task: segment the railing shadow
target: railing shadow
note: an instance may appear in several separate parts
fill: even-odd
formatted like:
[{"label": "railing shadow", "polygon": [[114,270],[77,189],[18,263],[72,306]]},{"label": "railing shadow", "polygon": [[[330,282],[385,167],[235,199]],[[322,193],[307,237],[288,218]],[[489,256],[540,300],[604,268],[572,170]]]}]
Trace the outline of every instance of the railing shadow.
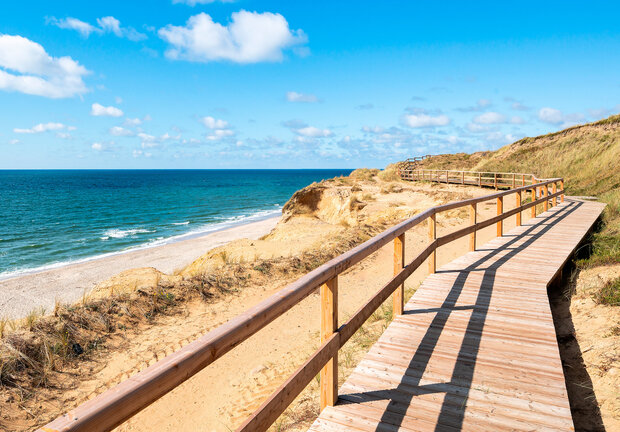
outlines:
[{"label": "railing shadow", "polygon": [[[549,210],[556,213],[539,223],[530,226],[521,234],[511,238],[499,248],[483,250],[486,254],[474,263],[461,270],[445,270],[458,274],[448,294],[440,308],[436,308],[405,311],[405,314],[436,313],[407,368],[415,370],[415,374],[406,375],[396,388],[376,391],[343,395],[338,404],[356,403],[362,400],[390,400],[375,431],[391,430],[402,425],[407,410],[416,395],[441,392],[446,393],[436,425],[435,430],[461,430],[466,406],[470,391],[482,334],[488,311],[497,270],[517,254],[539,239],[548,231],[581,206],[581,202],[568,202],[563,206],[555,207]],[[452,312],[473,308],[451,377],[451,382],[420,385],[423,374],[438,343],[440,337]],[[466,306],[456,306],[470,271],[483,272],[483,280],[474,305]],[[479,268],[494,258],[498,258],[483,269]],[[458,386],[459,393],[449,390],[453,381],[452,387]]]}]

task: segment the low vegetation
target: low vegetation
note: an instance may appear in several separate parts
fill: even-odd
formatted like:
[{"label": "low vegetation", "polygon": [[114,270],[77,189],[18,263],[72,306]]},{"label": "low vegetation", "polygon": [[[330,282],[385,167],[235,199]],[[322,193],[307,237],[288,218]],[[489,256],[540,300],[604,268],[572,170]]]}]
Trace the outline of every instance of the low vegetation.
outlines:
[{"label": "low vegetation", "polygon": [[479,152],[471,154],[460,153],[434,156],[419,163],[419,167],[433,169],[466,169],[476,171],[530,172],[540,177],[563,177],[566,181],[565,186],[568,194],[580,196],[595,196],[601,201],[607,204],[599,230],[593,235],[590,258],[580,260],[577,265],[584,267],[620,263],[620,170],[618,166],[620,159],[620,114],[597,122],[572,127],[558,132],[531,138],[525,138],[492,152]]},{"label": "low vegetation", "polygon": [[593,294],[593,299],[596,303],[601,304],[613,306],[620,306],[620,277],[612,280],[607,281],[602,287]]}]

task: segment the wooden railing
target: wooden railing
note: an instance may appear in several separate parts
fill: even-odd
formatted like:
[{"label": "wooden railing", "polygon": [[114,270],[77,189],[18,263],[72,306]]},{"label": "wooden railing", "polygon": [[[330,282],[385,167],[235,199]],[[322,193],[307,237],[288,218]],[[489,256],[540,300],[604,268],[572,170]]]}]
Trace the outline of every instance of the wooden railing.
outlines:
[{"label": "wooden railing", "polygon": [[431,157],[431,155],[423,155],[425,156],[420,156],[409,158],[405,160],[398,163],[397,166],[399,173],[403,171],[409,171],[414,169],[418,163],[426,159]]},{"label": "wooden railing", "polygon": [[416,181],[426,181],[457,184],[472,185],[481,187],[486,186],[494,187],[497,190],[501,188],[512,188],[534,184],[538,180],[533,174],[517,173],[491,172],[464,171],[429,169],[408,169],[404,168],[398,171],[400,176],[403,180]]},{"label": "wooden railing", "polygon": [[[125,421],[200,371],[283,314],[320,287],[321,309],[321,345],[302,366],[297,369],[237,430],[242,431],[264,431],[276,420],[320,371],[320,408],[335,405],[338,397],[338,351],[355,333],[380,305],[392,295],[394,315],[402,314],[404,305],[404,281],[427,259],[430,273],[434,273],[436,268],[436,252],[439,247],[465,236],[470,236],[469,249],[476,250],[476,231],[496,224],[498,237],[502,235],[504,219],[515,215],[517,225],[521,225],[521,213],[531,207],[532,216],[536,216],[536,206],[542,203],[545,210],[557,204],[557,197],[564,201],[563,178],[540,180],[531,175],[526,175],[534,183],[481,197],[440,205],[429,209],[393,227],[317,268],[245,312],[125,381],[53,421],[38,431],[108,431]],[[394,243],[394,277],[382,287],[342,325],[338,326],[338,275],[389,243]],[[443,236],[437,237],[436,214],[463,207],[468,208],[470,213],[470,225]],[[428,223],[429,244],[407,263],[405,259],[405,233],[421,223]],[[483,221],[477,221],[477,204],[493,199],[497,200],[497,216]],[[503,212],[503,198],[515,194],[516,208]],[[530,192],[531,200],[524,203],[524,195]]]}]

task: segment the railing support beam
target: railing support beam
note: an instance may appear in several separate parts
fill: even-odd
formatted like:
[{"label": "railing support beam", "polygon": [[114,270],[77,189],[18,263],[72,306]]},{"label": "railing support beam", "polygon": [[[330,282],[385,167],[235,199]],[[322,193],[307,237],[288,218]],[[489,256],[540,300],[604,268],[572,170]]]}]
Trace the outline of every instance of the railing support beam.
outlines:
[{"label": "railing support beam", "polygon": [[[475,226],[477,222],[477,208],[476,210],[477,205],[475,203],[471,205],[470,206],[470,224],[471,226]],[[469,250],[471,251],[475,251],[476,249],[476,231],[474,228],[474,231],[470,234],[469,245]]]},{"label": "railing support beam", "polygon": [[[394,275],[398,275],[405,265],[405,235],[404,233],[394,239]],[[393,316],[402,315],[404,308],[404,283],[394,291],[393,298]]]},{"label": "railing support beam", "polygon": [[[320,286],[321,308],[321,344],[326,341],[338,330],[338,277],[336,276]],[[334,355],[321,370],[320,377],[320,403],[321,411],[328,406],[334,406],[338,397],[338,355],[337,351]]]},{"label": "railing support beam", "polygon": [[[429,223],[428,224],[428,236],[430,241],[432,242],[436,240],[436,214],[433,213],[428,219]],[[436,250],[433,250],[429,257],[429,273],[432,274],[436,272]]]},{"label": "railing support beam", "polygon": [[[552,185],[552,192],[554,195],[557,191],[557,184],[554,182]],[[552,199],[552,205],[553,207],[557,206],[557,198],[555,195]]]},{"label": "railing support beam", "polygon": [[[516,205],[517,207],[521,207],[521,203],[522,199],[521,191],[517,191],[519,192],[516,192]],[[521,226],[522,224],[522,213],[521,211],[516,214],[516,226]]]},{"label": "railing support beam", "polygon": [[[497,200],[497,214],[498,216],[502,214],[503,212],[503,197],[498,197]],[[501,220],[497,222],[497,236],[500,237],[503,235],[503,220]]]}]

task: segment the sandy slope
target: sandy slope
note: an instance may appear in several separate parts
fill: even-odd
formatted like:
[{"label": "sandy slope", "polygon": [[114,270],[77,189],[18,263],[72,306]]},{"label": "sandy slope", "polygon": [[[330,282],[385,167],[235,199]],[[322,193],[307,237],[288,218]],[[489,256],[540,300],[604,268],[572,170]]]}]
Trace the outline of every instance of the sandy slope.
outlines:
[{"label": "sandy slope", "polygon": [[103,258],[0,281],[0,317],[17,317],[24,316],[35,308],[44,307],[48,312],[53,310],[56,299],[63,302],[72,302],[78,300],[85,292],[89,292],[96,284],[124,270],[140,267],[154,267],[165,273],[171,273],[186,266],[207,250],[217,247],[239,238],[258,238],[266,234],[275,226],[279,217],[278,217],[234,227],[195,238]]},{"label": "sandy slope", "polygon": [[[257,408],[264,399],[298,367],[318,345],[319,304],[316,294],[311,296],[253,337],[117,429],[124,431],[168,430],[225,431],[233,429]],[[110,354],[103,359],[105,366],[93,370],[92,380],[84,382],[74,391],[65,393],[63,398],[50,403],[50,411],[67,409],[67,399],[73,405],[124,379],[241,312],[282,288],[290,280],[276,279],[272,285],[247,287],[241,295],[227,297],[213,304],[195,303],[188,305],[185,314],[162,318],[155,326],[144,329],[137,335],[108,347]],[[392,245],[385,247],[340,277],[340,320],[343,321],[389,279],[392,271]],[[467,193],[477,196],[487,194],[489,190],[442,185],[391,194],[377,194],[370,213],[374,214],[394,208],[394,204],[408,202],[420,210],[438,203],[455,199],[450,193]],[[426,245],[426,226],[420,226],[407,235],[407,255],[412,256]],[[438,263],[445,263],[467,251],[467,238],[439,250]],[[439,235],[469,224],[464,213],[461,218],[454,221],[439,220]],[[425,264],[406,282],[409,287],[417,287],[426,275]],[[484,218],[495,215],[495,206],[493,202],[479,206]],[[491,226],[479,234],[480,243],[493,237],[495,228]],[[269,235],[277,240],[281,237],[277,232]],[[509,221],[506,226],[510,228],[515,221]],[[319,233],[316,226],[311,227]]]}]

